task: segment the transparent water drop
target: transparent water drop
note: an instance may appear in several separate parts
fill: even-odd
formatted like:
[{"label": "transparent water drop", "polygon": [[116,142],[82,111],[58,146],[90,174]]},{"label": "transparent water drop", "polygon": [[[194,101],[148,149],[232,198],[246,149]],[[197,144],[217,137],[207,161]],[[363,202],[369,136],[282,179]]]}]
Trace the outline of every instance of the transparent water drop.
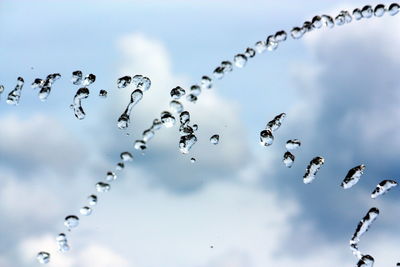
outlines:
[{"label": "transparent water drop", "polygon": [[88,88],[84,87],[79,89],[78,89],[73,99],[72,109],[73,107],[75,117],[81,120],[85,118],[86,114],[83,109],[81,102],[84,99],[88,98],[89,94],[90,93]]},{"label": "transparent water drop", "polygon": [[220,66],[216,68],[213,72],[214,77],[217,79],[222,79],[224,75],[224,69]]},{"label": "transparent water drop", "polygon": [[89,206],[85,206],[80,209],[80,214],[85,215],[83,216],[87,216],[91,215],[92,212],[92,208],[88,207]]},{"label": "transparent water drop", "polygon": [[124,76],[120,78],[117,81],[117,86],[119,89],[124,88],[126,88],[131,82],[132,78],[129,76]]},{"label": "transparent water drop", "polygon": [[145,141],[143,140],[136,140],[134,144],[134,148],[137,150],[143,151],[146,150],[147,146]]},{"label": "transparent water drop", "polygon": [[375,6],[374,11],[374,16],[378,17],[382,17],[384,15],[385,11],[385,5],[381,4],[379,4]]},{"label": "transparent water drop", "polygon": [[233,69],[232,63],[229,61],[222,61],[221,64],[221,66],[223,70],[223,72],[228,73],[226,72],[231,72]]},{"label": "transparent water drop", "polygon": [[245,55],[247,58],[251,58],[255,56],[256,52],[253,48],[248,47],[245,51]]},{"label": "transparent water drop", "polygon": [[351,14],[347,11],[346,10],[342,10],[340,13],[344,18],[345,19],[345,23],[348,23],[352,22],[352,18],[353,19]]},{"label": "transparent water drop", "polygon": [[190,113],[188,111],[184,111],[180,113],[180,124],[184,126],[188,125],[190,122]]},{"label": "transparent water drop", "polygon": [[311,22],[313,27],[313,28],[317,29],[321,28],[323,24],[322,19],[320,16],[314,16]]},{"label": "transparent water drop", "polygon": [[295,150],[301,146],[301,141],[297,139],[292,139],[287,141],[285,146],[288,151],[290,151]]},{"label": "transparent water drop", "polygon": [[120,155],[121,160],[126,161],[124,162],[131,161],[133,160],[133,157],[131,153],[126,151],[124,153],[123,151]]},{"label": "transparent water drop", "polygon": [[324,25],[328,28],[333,28],[335,24],[334,21],[334,20],[331,16],[327,15],[322,15],[321,18]]},{"label": "transparent water drop", "polygon": [[214,145],[217,145],[219,142],[219,135],[217,134],[215,134],[211,136],[210,139],[210,143]]},{"label": "transparent water drop", "polygon": [[0,98],[1,96],[1,95],[4,91],[4,86],[2,85],[0,85]]},{"label": "transparent water drop", "polygon": [[71,82],[75,85],[81,85],[83,77],[83,75],[82,71],[78,70],[73,72],[72,71],[72,75]]},{"label": "transparent water drop", "polygon": [[176,99],[176,100],[181,98],[186,93],[184,89],[179,86],[178,86],[174,88],[170,91],[171,98]]},{"label": "transparent water drop", "polygon": [[388,13],[392,16],[396,15],[399,11],[400,9],[400,5],[396,3],[392,3],[388,8]]},{"label": "transparent water drop", "polygon": [[130,120],[130,116],[132,108],[141,100],[143,96],[143,92],[139,89],[137,89],[132,92],[130,101],[127,106],[127,107],[123,113],[122,113],[117,122],[117,125],[119,129],[125,129],[129,126]]},{"label": "transparent water drop", "polygon": [[179,113],[178,114],[182,112],[184,108],[182,104],[179,101],[175,100],[171,100],[169,106],[170,106],[170,110],[175,113]]},{"label": "transparent water drop", "polygon": [[279,129],[282,123],[286,116],[286,113],[282,113],[274,117],[274,119],[268,122],[266,126],[266,129],[268,129],[272,131],[273,132]]},{"label": "transparent water drop", "polygon": [[117,162],[116,169],[116,170],[120,171],[124,169],[125,168],[125,164],[123,162],[119,162],[118,164]]},{"label": "transparent water drop", "polygon": [[106,173],[106,181],[112,181],[116,180],[117,177],[115,173],[110,171]]},{"label": "transparent water drop", "polygon": [[378,184],[374,190],[371,195],[371,198],[374,199],[386,193],[391,189],[394,187],[395,187],[399,184],[396,181],[392,180],[383,180]]},{"label": "transparent water drop", "polygon": [[96,79],[96,76],[93,74],[88,74],[88,76],[87,74],[83,80],[82,85],[85,87],[90,85],[94,83]]},{"label": "transparent water drop", "polygon": [[70,215],[66,217],[64,221],[64,225],[69,229],[76,228],[79,224],[79,218],[77,216],[73,215]]},{"label": "transparent water drop", "polygon": [[149,129],[147,130],[145,130],[142,134],[142,138],[144,142],[148,142],[150,140],[154,137],[155,133],[153,130]]},{"label": "transparent water drop", "polygon": [[160,120],[156,118],[156,119],[153,120],[153,123],[151,129],[155,131],[159,130],[160,128],[161,130],[162,125],[163,125],[161,121]]},{"label": "transparent water drop", "polygon": [[37,78],[32,82],[31,87],[34,89],[41,88],[44,84],[45,81],[39,78]]},{"label": "transparent water drop", "polygon": [[320,157],[316,157],[312,159],[306,169],[306,171],[303,177],[303,182],[306,184],[308,184],[314,181],[315,180],[315,176],[321,167],[324,163],[324,158]]},{"label": "transparent water drop", "polygon": [[108,94],[108,92],[107,91],[102,89],[102,90],[99,91],[99,97],[106,98]]},{"label": "transparent water drop", "polygon": [[179,132],[181,136],[183,136],[187,135],[192,134],[194,133],[193,128],[188,125],[181,125],[179,128]]},{"label": "transparent water drop", "polygon": [[354,233],[349,243],[350,243],[350,249],[352,250],[353,254],[360,258],[362,257],[360,252],[358,248],[358,244],[362,235],[363,235],[367,232],[374,221],[375,221],[379,214],[379,209],[372,207],[368,212],[362,219],[358,224]]},{"label": "transparent water drop", "polygon": [[151,80],[147,77],[143,77],[139,83],[138,82],[137,89],[139,89],[143,91],[143,92],[149,90],[151,86]]},{"label": "transparent water drop", "polygon": [[187,101],[194,103],[196,103],[198,99],[198,97],[192,94],[190,94],[186,96]]},{"label": "transparent water drop", "polygon": [[267,49],[266,44],[266,42],[264,41],[259,41],[255,43],[255,49],[257,52],[258,53],[262,53]]},{"label": "transparent water drop", "polygon": [[312,22],[308,21],[305,21],[303,24],[302,28],[304,32],[304,33],[308,32],[312,32],[310,31],[314,30],[314,28]]},{"label": "transparent water drop", "polygon": [[362,19],[363,16],[361,10],[358,8],[357,8],[353,10],[352,14],[355,19],[358,20]]},{"label": "transparent water drop", "polygon": [[288,151],[284,153],[283,159],[283,163],[284,163],[286,167],[291,168],[295,160],[295,156],[291,153]]},{"label": "transparent water drop", "polygon": [[291,35],[293,39],[299,39],[304,35],[304,31],[303,28],[297,27],[293,27],[291,31]]},{"label": "transparent water drop", "polygon": [[202,76],[200,84],[200,87],[203,89],[211,89],[212,87],[212,79],[210,77],[206,76]]},{"label": "transparent water drop", "polygon": [[17,84],[15,88],[8,94],[8,99],[7,97],[6,103],[12,105],[18,105],[20,100],[21,94],[22,89],[24,84],[24,80],[22,77],[18,77],[17,80]]},{"label": "transparent water drop", "polygon": [[247,61],[247,57],[243,54],[238,54],[236,55],[235,55],[234,59],[234,63],[236,67],[241,68],[242,68],[246,65]]},{"label": "transparent water drop", "polygon": [[190,162],[191,160],[191,163],[195,163],[196,161],[196,159],[195,158],[191,158]]},{"label": "transparent water drop", "polygon": [[271,35],[267,37],[266,44],[267,48],[269,51],[273,51],[273,50],[277,49],[278,45],[278,42],[273,35]]},{"label": "transparent water drop", "polygon": [[54,74],[49,74],[46,78],[45,83],[47,83],[47,85],[51,87],[55,81],[61,78],[61,74],[57,73],[52,73]]},{"label": "transparent water drop", "polygon": [[56,238],[57,245],[58,247],[58,251],[62,252],[66,252],[70,250],[69,244],[65,234],[64,233],[60,233]]},{"label": "transparent water drop", "polygon": [[188,134],[190,135],[181,136],[179,143],[179,148],[181,153],[185,154],[189,153],[189,152],[192,147],[197,141],[197,137],[193,134]]},{"label": "transparent water drop", "polygon": [[196,85],[192,85],[190,89],[190,94],[195,96],[199,96],[201,94],[201,90],[200,86]]},{"label": "transparent water drop", "polygon": [[272,145],[273,141],[274,141],[274,137],[271,130],[267,129],[260,131],[260,144],[263,146],[268,146]]},{"label": "transparent water drop", "polygon": [[51,87],[47,86],[43,86],[40,90],[38,95],[40,100],[43,102],[47,100],[48,96],[49,96],[51,91]]},{"label": "transparent water drop", "polygon": [[346,176],[341,184],[341,187],[345,188],[343,189],[348,189],[357,184],[361,177],[364,171],[365,167],[366,166],[362,164],[360,165],[355,167],[349,170]]},{"label": "transparent water drop", "polygon": [[174,126],[175,122],[175,118],[171,113],[167,111],[163,111],[161,114],[161,121],[163,125],[167,128],[170,128]]},{"label": "transparent water drop", "polygon": [[373,15],[373,10],[371,6],[369,5],[364,6],[361,10],[361,11],[363,18],[371,18]]},{"label": "transparent water drop", "polygon": [[335,24],[338,26],[344,25],[346,21],[345,22],[345,18],[343,14],[340,14],[336,16],[335,19]]},{"label": "transparent water drop", "polygon": [[287,33],[285,31],[281,30],[282,31],[277,31],[274,36],[274,40],[277,42],[282,42],[286,40],[287,38]]},{"label": "transparent water drop", "polygon": [[108,183],[100,182],[99,182],[95,185],[97,192],[104,193],[109,191],[111,187]]},{"label": "transparent water drop", "polygon": [[92,194],[93,195],[88,196],[88,201],[89,205],[93,206],[97,204],[98,200],[97,196]]},{"label": "transparent water drop", "polygon": [[136,88],[138,88],[139,85],[143,78],[143,76],[139,74],[138,74],[134,76],[133,76],[131,81],[132,85]]},{"label": "transparent water drop", "polygon": [[195,131],[199,130],[198,129],[198,125],[197,124],[193,124],[192,129]]},{"label": "transparent water drop", "polygon": [[50,262],[50,253],[42,251],[38,253],[36,257],[37,261],[42,264],[46,264]]},{"label": "transparent water drop", "polygon": [[358,262],[356,266],[357,267],[373,267],[374,263],[374,258],[372,256],[368,255],[363,255],[359,261]]}]

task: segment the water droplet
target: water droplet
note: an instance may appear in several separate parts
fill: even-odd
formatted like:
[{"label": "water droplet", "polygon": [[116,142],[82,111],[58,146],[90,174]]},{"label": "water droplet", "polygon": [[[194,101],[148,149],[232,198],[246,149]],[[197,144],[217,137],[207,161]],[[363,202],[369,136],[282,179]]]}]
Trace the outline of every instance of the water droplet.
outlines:
[{"label": "water droplet", "polygon": [[315,176],[321,167],[324,163],[324,158],[320,157],[316,157],[312,159],[306,169],[306,171],[303,177],[303,182],[306,184],[312,183],[315,178]]},{"label": "water droplet", "polygon": [[292,27],[291,34],[292,38],[295,39],[299,39],[304,35],[304,31],[303,28],[298,27],[294,27],[293,29]]},{"label": "water droplet", "polygon": [[295,158],[295,156],[293,154],[288,151],[284,153],[283,159],[283,163],[284,163],[286,167],[291,168],[294,162]]},{"label": "water droplet", "polygon": [[274,137],[271,130],[267,129],[266,129],[260,132],[260,144],[263,146],[268,146],[272,145],[273,141],[274,141]]},{"label": "water droplet", "polygon": [[322,22],[322,18],[319,16],[314,16],[311,22],[313,27],[313,28],[317,29],[321,28],[323,24]]},{"label": "water droplet", "polygon": [[68,241],[65,234],[64,233],[60,233],[56,238],[58,249],[58,251],[62,252],[66,252],[70,250],[70,248],[68,244]]},{"label": "water droplet", "polygon": [[50,262],[50,254],[47,252],[43,252],[43,251],[38,253],[36,258],[38,262],[42,264],[46,264]]},{"label": "water droplet", "polygon": [[147,142],[153,138],[155,134],[155,132],[150,129],[147,130],[146,130],[142,133],[142,137],[144,142]]},{"label": "water droplet", "polygon": [[82,85],[85,86],[85,87],[90,85],[94,83],[96,79],[96,76],[93,74],[88,74],[88,76],[87,74],[83,80]]},{"label": "water droplet", "polygon": [[92,209],[90,207],[86,206],[85,206],[80,209],[80,213],[85,216],[87,216],[91,215],[92,211]]},{"label": "water droplet", "polygon": [[41,78],[37,78],[32,82],[31,87],[34,89],[41,88],[44,84],[44,80],[40,79]]},{"label": "water droplet", "polygon": [[188,134],[190,135],[181,136],[179,144],[179,148],[181,153],[185,154],[189,153],[189,152],[192,147],[197,141],[197,137],[193,134]]},{"label": "water droplet", "polygon": [[198,129],[198,125],[197,124],[193,124],[192,129],[195,131],[199,130]]},{"label": "water droplet", "polygon": [[280,114],[274,117],[274,119],[268,122],[266,126],[266,129],[270,129],[273,132],[279,129],[283,121],[286,116],[285,112]]},{"label": "water droplet", "polygon": [[151,86],[151,80],[147,77],[143,77],[139,83],[138,82],[137,89],[139,89],[143,91],[143,92],[149,90]]},{"label": "water droplet", "polygon": [[314,28],[312,22],[308,21],[305,21],[303,24],[302,30],[303,28],[304,33],[308,32],[312,32],[310,31],[314,30]]},{"label": "water droplet", "polygon": [[69,229],[76,228],[79,224],[79,218],[77,216],[73,215],[70,215],[66,217],[64,221],[64,225]]},{"label": "water droplet", "polygon": [[363,255],[357,264],[356,267],[373,267],[374,263],[374,258],[372,256],[368,255]]},{"label": "water droplet", "polygon": [[219,135],[217,134],[215,134],[211,136],[210,139],[211,144],[217,145],[219,142]]},{"label": "water droplet", "polygon": [[175,122],[175,118],[171,113],[167,111],[163,111],[161,114],[161,121],[166,128],[170,128],[174,126]]},{"label": "water droplet", "polygon": [[214,70],[213,74],[216,79],[222,79],[224,75],[224,69],[220,66],[218,67]]},{"label": "water droplet", "polygon": [[102,90],[99,91],[99,97],[106,98],[108,93],[107,91],[102,89]]},{"label": "water droplet", "polygon": [[334,25],[334,20],[331,16],[327,15],[322,15],[321,18],[324,25],[328,28],[333,28],[335,24]]},{"label": "water droplet", "polygon": [[196,103],[197,99],[198,99],[197,96],[193,95],[194,94],[189,94],[188,96],[187,94],[187,98],[186,96],[187,101],[194,103]]},{"label": "water droplet", "polygon": [[195,158],[191,158],[191,163],[195,163],[196,161],[196,159]]},{"label": "water droplet", "polygon": [[301,146],[301,144],[300,140],[296,139],[292,139],[287,141],[285,146],[288,151],[290,151],[295,150]]},{"label": "water droplet", "polygon": [[171,98],[175,99],[179,99],[186,93],[184,89],[179,86],[178,86],[174,88],[170,91]]},{"label": "water droplet", "polygon": [[97,204],[98,200],[97,196],[95,195],[91,195],[88,197],[88,201],[89,205],[93,206]]},{"label": "water droplet", "polygon": [[119,129],[125,129],[129,126],[130,120],[130,116],[132,108],[141,100],[143,96],[143,92],[141,90],[137,89],[132,92],[130,102],[129,102],[127,107],[123,113],[121,115],[118,120],[117,125]]},{"label": "water droplet", "polygon": [[22,77],[18,77],[17,80],[17,84],[15,88],[8,94],[8,99],[7,97],[6,103],[12,105],[17,105],[19,104],[22,88],[24,84],[24,80]]},{"label": "water droplet", "polygon": [[348,189],[355,185],[360,180],[361,176],[362,175],[365,168],[365,165],[362,164],[362,165],[357,166],[349,170],[341,185],[344,189]]},{"label": "water droplet", "polygon": [[358,248],[358,244],[360,240],[361,236],[367,232],[374,221],[375,221],[379,214],[379,210],[377,208],[373,207],[368,212],[362,219],[358,224],[354,233],[349,243],[350,243],[350,249],[352,250],[353,254],[360,258],[362,257],[360,252]]},{"label": "water droplet", "polygon": [[191,128],[189,125],[181,125],[179,128],[179,132],[181,136],[192,134],[193,134],[194,130],[193,132],[192,126]]},{"label": "water droplet", "polygon": [[369,5],[364,6],[361,10],[361,11],[363,18],[371,18],[373,15],[373,10],[371,6]]},{"label": "water droplet", "polygon": [[117,81],[117,87],[120,88],[124,88],[128,86],[131,82],[132,78],[129,76],[124,76],[120,78]]},{"label": "water droplet", "polygon": [[381,4],[379,4],[375,7],[374,11],[374,15],[377,17],[380,17],[384,15],[385,11],[385,5]]},{"label": "water droplet", "polygon": [[222,68],[224,73],[231,72],[233,69],[232,63],[229,61],[223,61],[221,62],[221,66]]},{"label": "water droplet", "polygon": [[156,119],[153,120],[153,123],[151,129],[155,131],[159,130],[160,128],[161,130],[162,125],[163,125],[161,121],[160,120],[156,118]]},{"label": "water droplet", "polygon": [[125,165],[123,162],[119,162],[118,164],[117,162],[116,169],[116,170],[120,171],[124,169]]},{"label": "water droplet", "polygon": [[286,40],[287,38],[287,33],[285,31],[281,30],[281,31],[276,32],[274,38],[275,41],[278,42],[282,42]]},{"label": "water droplet", "polygon": [[115,173],[110,171],[108,173],[107,171],[106,177],[106,181],[112,181],[116,179],[117,177]]},{"label": "water droplet", "polygon": [[344,16],[345,20],[345,23],[349,23],[352,22],[352,18],[353,19],[351,15],[348,11],[344,10],[343,10],[339,13]]},{"label": "water droplet", "polygon": [[202,89],[211,89],[212,87],[212,79],[210,77],[206,76],[202,76],[200,85]]},{"label": "water droplet", "polygon": [[276,50],[278,46],[278,42],[273,35],[271,35],[267,37],[266,44],[268,50],[271,51]]},{"label": "water droplet", "polygon": [[262,53],[267,49],[265,41],[259,41],[255,43],[255,49],[257,52],[258,53]]},{"label": "water droplet", "polygon": [[345,16],[344,18],[343,14],[339,14],[339,15],[335,17],[335,24],[338,26],[344,25],[345,23]]},{"label": "water droplet", "polygon": [[81,85],[83,76],[82,72],[79,70],[72,72],[72,76],[71,81],[74,85]]},{"label": "water droplet", "polygon": [[105,193],[103,192],[108,192],[110,189],[111,188],[109,184],[107,183],[101,182],[99,182],[95,185],[97,192]]},{"label": "water droplet", "polygon": [[251,58],[255,56],[256,52],[253,48],[248,47],[245,51],[245,55],[247,58]]},{"label": "water droplet", "polygon": [[180,124],[184,126],[188,125],[190,122],[190,113],[188,111],[184,111],[180,113]]},{"label": "water droplet", "polygon": [[247,57],[243,54],[237,54],[234,58],[234,62],[235,66],[239,67],[237,68],[242,68],[246,65],[247,61]]},{"label": "water droplet", "polygon": [[136,140],[134,144],[134,148],[138,150],[144,151],[147,148],[146,143],[144,140]]},{"label": "water droplet", "polygon": [[376,198],[386,193],[392,188],[397,186],[398,184],[396,181],[392,180],[383,180],[378,184],[374,190],[371,195],[371,198],[375,199]]},{"label": "water droplet", "polygon": [[360,9],[358,8],[357,8],[353,10],[352,14],[355,19],[358,20],[362,19],[362,17],[363,17]]},{"label": "water droplet", "polygon": [[400,5],[396,3],[392,3],[389,7],[388,9],[388,13],[393,16],[397,14],[398,13],[400,9]]},{"label": "water droplet", "polygon": [[192,85],[190,89],[190,94],[195,96],[199,96],[201,94],[201,90],[200,86],[196,85]]},{"label": "water droplet", "polygon": [[48,96],[49,96],[51,91],[51,87],[47,86],[43,86],[40,90],[38,95],[40,100],[43,102],[47,100]]},{"label": "water droplet", "polygon": [[133,160],[133,157],[131,153],[126,151],[127,152],[122,152],[120,155],[121,160],[126,161],[124,162],[131,161]]},{"label": "water droplet", "polygon": [[88,98],[89,94],[89,89],[84,87],[79,89],[78,89],[74,97],[72,107],[74,111],[75,117],[79,119],[80,120],[84,119],[86,114],[85,113],[81,104],[81,101],[84,99]]}]

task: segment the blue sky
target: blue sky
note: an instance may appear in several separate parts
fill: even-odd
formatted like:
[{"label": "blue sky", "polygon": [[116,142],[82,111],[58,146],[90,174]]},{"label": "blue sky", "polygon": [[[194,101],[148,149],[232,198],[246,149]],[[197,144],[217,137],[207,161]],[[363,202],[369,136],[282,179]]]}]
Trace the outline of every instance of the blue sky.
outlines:
[{"label": "blue sky", "polygon": [[[202,93],[197,104],[185,103],[192,115],[192,121],[199,124],[198,141],[189,156],[180,155],[177,145],[179,136],[176,128],[161,130],[151,142],[144,156],[133,150],[133,142],[168,105],[170,89],[178,85],[186,88],[211,72],[218,64],[278,30],[288,30],[317,14],[335,14],[344,8],[360,7],[376,2],[352,1],[309,1],[300,5],[292,1],[216,1],[4,1],[0,2],[0,55],[2,59],[0,81],[6,88],[0,100],[0,174],[1,179],[0,206],[2,237],[0,244],[0,266],[38,266],[33,257],[38,250],[54,250],[56,234],[65,230],[61,222],[66,215],[76,214],[94,188],[94,183],[104,177],[107,171],[113,169],[120,152],[127,150],[134,152],[134,160],[112,185],[112,190],[101,198],[92,216],[81,219],[81,226],[68,235],[73,250],[65,255],[53,252],[51,266],[64,267],[99,266],[246,266],[346,266],[355,263],[347,244],[358,222],[373,205],[381,208],[380,217],[359,246],[376,258],[376,266],[394,266],[399,260],[397,248],[400,241],[398,188],[377,200],[368,199],[374,187],[381,179],[396,179],[399,172],[396,162],[400,148],[397,74],[400,61],[396,49],[400,43],[400,39],[394,34],[400,25],[399,18],[387,16],[311,33],[300,41],[287,40],[274,53],[266,52],[249,61],[245,69],[236,69],[208,91]],[[117,129],[116,120],[128,103],[131,88],[116,89],[116,78],[140,73],[152,78],[152,87],[134,110],[129,136]],[[97,74],[97,81],[89,87],[92,96],[82,102],[88,115],[83,121],[77,121],[69,107],[77,88],[69,81],[71,72],[77,70]],[[43,104],[29,85],[34,79],[55,72],[61,73],[63,78],[56,82],[47,101]],[[276,134],[273,146],[266,148],[259,146],[259,133],[268,121],[281,112],[287,112],[287,118]],[[338,186],[349,169],[363,162],[367,167],[360,183],[346,192]],[[315,156],[323,156],[327,160],[313,184],[304,185],[301,179],[307,164]],[[281,163],[286,139],[299,138],[304,145],[295,153],[296,161],[290,170]],[[5,97],[15,85],[18,75],[26,78],[20,105],[16,107],[5,104]],[[220,133],[221,143],[217,146],[209,145],[208,138],[214,133]],[[110,91],[107,100],[97,97],[100,88]],[[191,155],[197,158],[195,165],[189,162]]]}]

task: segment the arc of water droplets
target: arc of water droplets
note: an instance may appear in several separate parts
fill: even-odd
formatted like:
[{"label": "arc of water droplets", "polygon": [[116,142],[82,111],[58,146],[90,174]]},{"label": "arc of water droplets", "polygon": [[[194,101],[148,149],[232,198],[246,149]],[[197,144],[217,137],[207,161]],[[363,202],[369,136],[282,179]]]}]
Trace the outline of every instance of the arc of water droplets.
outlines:
[{"label": "arc of water droplets", "polygon": [[[335,25],[340,26],[351,22],[353,17],[357,20],[365,18],[371,18],[372,16],[379,17],[383,16],[386,12],[392,15],[396,15],[400,11],[400,6],[396,3],[391,3],[387,9],[384,5],[377,5],[374,9],[368,5],[360,9],[353,10],[352,15],[347,11],[342,11],[334,18],[328,15],[316,16],[310,21],[305,21],[301,27],[293,27],[290,34],[293,39],[298,39],[307,33],[320,28],[324,25],[329,28],[333,28]],[[236,67],[241,68],[245,66],[248,59],[254,57],[258,53],[262,53],[266,50],[271,51],[277,49],[279,44],[287,39],[287,35],[285,31],[279,31],[272,35],[268,36],[266,41],[260,41],[256,42],[254,48],[247,48],[244,53],[240,53],[234,56],[233,61]],[[212,88],[212,79],[207,76],[203,76],[201,80],[201,86],[194,85],[190,88],[190,92],[187,96],[185,100],[196,103],[203,87],[207,89]],[[305,181],[311,181],[315,178],[314,176],[324,162],[323,157],[316,157],[310,163],[304,176]],[[196,136],[191,133],[180,137],[179,147],[182,153],[188,153],[191,147],[197,140]],[[220,66],[216,67],[213,73],[215,79],[222,79],[225,74],[233,71],[233,64],[229,61],[222,61]],[[16,89],[11,92],[9,96],[11,103],[18,103],[23,83],[23,78],[21,83],[19,79]],[[366,230],[364,225],[369,225],[370,219],[364,218],[360,223],[360,230],[356,230],[354,237],[359,238]],[[50,258],[50,254],[46,252],[38,252],[38,262],[47,263]],[[364,265],[373,263],[373,257],[365,255],[360,260]],[[172,119],[168,114],[163,112],[164,122],[161,122],[166,126],[171,124]],[[171,91],[171,97],[175,98],[176,96],[180,97],[186,93],[182,90]],[[129,83],[129,79],[123,79],[118,82],[118,87],[122,88]],[[175,101],[171,106],[174,110],[184,110]],[[272,129],[265,129],[271,131],[267,133],[264,132],[263,136],[272,136]],[[119,162],[116,169],[123,169],[124,164]],[[154,123],[158,119],[154,119],[151,129],[153,130],[155,124],[159,127],[159,123]],[[84,114],[83,110],[78,109],[79,112]],[[189,141],[187,136],[193,136]],[[130,112],[129,104],[127,110]],[[75,97],[79,98],[77,93]]]}]

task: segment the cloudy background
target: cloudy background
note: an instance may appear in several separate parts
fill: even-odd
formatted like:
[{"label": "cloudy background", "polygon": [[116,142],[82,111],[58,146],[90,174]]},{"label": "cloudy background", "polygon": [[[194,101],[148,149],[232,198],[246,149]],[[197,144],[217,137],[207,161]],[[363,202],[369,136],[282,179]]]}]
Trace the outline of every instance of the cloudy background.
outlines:
[{"label": "cloudy background", "polygon": [[[300,5],[292,1],[145,1],[0,1],[0,83],[6,87],[0,101],[0,267],[36,267],[35,254],[42,250],[52,252],[51,266],[62,267],[157,267],[258,267],[265,266],[286,267],[353,266],[356,260],[348,248],[348,242],[358,222],[373,205],[381,209],[381,215],[360,244],[361,249],[375,257],[376,266],[393,266],[400,261],[399,190],[395,189],[380,199],[372,201],[368,195],[381,179],[397,179],[399,173],[400,125],[398,71],[400,66],[399,45],[400,18],[388,16],[355,22],[340,28],[316,31],[299,41],[288,40],[276,51],[257,55],[242,69],[231,72],[211,90],[203,92],[197,104],[186,103],[194,122],[199,124],[198,141],[189,155],[179,154],[177,128],[163,129],[155,136],[144,155],[133,150],[133,142],[168,105],[170,89],[178,85],[186,88],[211,72],[220,63],[277,30],[288,30],[317,14],[337,14],[341,9],[359,7],[377,1],[308,1]],[[63,218],[67,215],[76,214],[108,170],[114,170],[121,151],[133,151],[134,159],[118,176],[109,193],[101,195],[92,215],[81,219],[81,225],[68,236],[72,250],[64,255],[56,251],[55,236],[64,231]],[[152,79],[152,87],[134,109],[129,135],[116,128],[116,120],[128,102],[131,88],[117,89],[115,82],[121,75],[144,74]],[[68,81],[73,70],[97,74],[97,80],[90,88],[91,96],[83,102],[88,117],[78,122],[69,106],[77,88]],[[287,112],[287,118],[277,133],[274,145],[265,149],[259,145],[259,133],[268,121],[281,112]],[[64,77],[56,82],[47,102],[42,103],[29,85],[34,79],[59,71]],[[362,163],[366,165],[366,172],[357,186],[345,191],[338,186],[349,169]],[[314,156],[323,156],[326,160],[314,183],[305,186],[302,181],[305,167]],[[288,170],[281,162],[286,140],[294,138],[302,140],[294,166]],[[15,86],[18,75],[26,80],[19,107],[5,104],[6,95]],[[217,132],[221,137],[219,146],[212,146],[207,139]],[[100,89],[108,89],[109,97],[103,100],[97,96]],[[197,159],[195,164],[189,163],[192,156]]]}]

